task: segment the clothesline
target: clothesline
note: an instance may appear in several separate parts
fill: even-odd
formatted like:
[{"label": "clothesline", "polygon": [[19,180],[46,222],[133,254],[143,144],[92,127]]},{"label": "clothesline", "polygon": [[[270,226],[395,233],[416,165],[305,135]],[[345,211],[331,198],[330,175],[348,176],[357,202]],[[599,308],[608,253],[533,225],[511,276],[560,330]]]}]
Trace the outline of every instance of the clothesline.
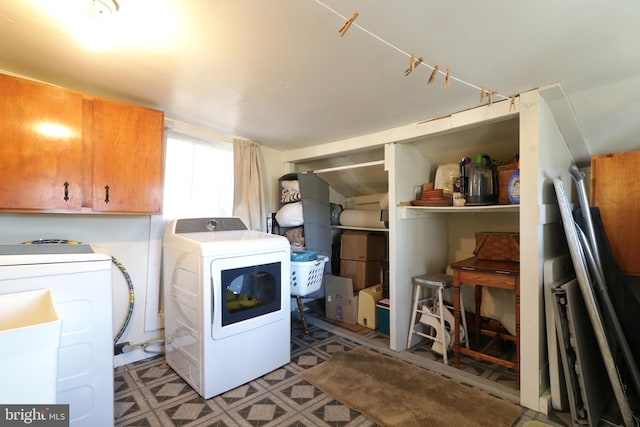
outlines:
[{"label": "clothesline", "polygon": [[[492,92],[487,90],[483,87],[478,86],[472,83],[459,78],[438,68],[438,66],[434,66],[429,64],[424,61],[414,64],[417,66],[423,66],[444,76],[447,76],[452,80],[481,92],[483,93],[481,100],[485,95],[490,97],[489,94],[497,96],[504,100],[509,99],[509,97],[500,94],[496,92]],[[372,37],[394,50],[404,55],[409,58],[413,58],[415,56],[407,52],[374,33],[370,31],[366,28],[358,24],[352,19],[350,25],[357,28]],[[348,21],[350,18],[342,14],[319,0],[313,0],[318,4],[328,10],[332,13],[346,21]]]}]

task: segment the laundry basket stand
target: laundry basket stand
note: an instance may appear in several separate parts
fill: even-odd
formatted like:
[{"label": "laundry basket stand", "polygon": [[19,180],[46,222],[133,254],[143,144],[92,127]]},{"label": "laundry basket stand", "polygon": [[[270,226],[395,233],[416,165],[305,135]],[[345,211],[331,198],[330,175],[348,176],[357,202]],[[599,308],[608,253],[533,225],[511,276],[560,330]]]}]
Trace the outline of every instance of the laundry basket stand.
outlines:
[{"label": "laundry basket stand", "polygon": [[323,281],[325,264],[329,258],[323,255],[318,255],[317,259],[309,261],[291,261],[291,295],[296,298],[297,306],[302,322],[304,333],[308,335],[308,328],[304,313],[304,308],[302,302],[302,298],[307,296],[320,289]]}]

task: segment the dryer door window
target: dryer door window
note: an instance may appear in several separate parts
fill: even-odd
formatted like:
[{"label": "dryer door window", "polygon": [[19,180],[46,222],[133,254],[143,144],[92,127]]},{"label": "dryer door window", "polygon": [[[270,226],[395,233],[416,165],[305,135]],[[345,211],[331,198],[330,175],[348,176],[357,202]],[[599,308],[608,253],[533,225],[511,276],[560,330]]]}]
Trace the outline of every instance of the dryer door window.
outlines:
[{"label": "dryer door window", "polygon": [[280,285],[281,277],[281,267],[279,262],[229,269],[221,271],[222,299],[222,326],[228,325],[280,310],[281,300]]}]

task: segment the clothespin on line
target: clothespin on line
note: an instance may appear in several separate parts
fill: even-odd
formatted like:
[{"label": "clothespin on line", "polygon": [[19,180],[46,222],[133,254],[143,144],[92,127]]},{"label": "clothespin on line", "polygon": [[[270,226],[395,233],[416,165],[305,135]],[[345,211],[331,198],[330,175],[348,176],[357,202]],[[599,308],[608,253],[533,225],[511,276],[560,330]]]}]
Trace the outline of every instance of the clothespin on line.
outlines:
[{"label": "clothespin on line", "polygon": [[359,12],[355,11],[354,11],[350,18],[347,20],[339,30],[340,35],[342,38],[353,22],[357,17]]},{"label": "clothespin on line", "polygon": [[514,94],[510,99],[510,104],[509,111],[515,111],[516,109],[515,100],[516,96]]},{"label": "clothespin on line", "polygon": [[499,92],[495,91],[488,91],[487,94],[488,100],[488,104],[489,106],[492,105],[492,99],[493,95],[497,94]]},{"label": "clothespin on line", "polygon": [[492,103],[492,97],[498,93],[497,91],[492,91],[486,90],[484,86],[482,86],[480,96],[480,100],[481,104],[484,100],[486,96],[488,104],[489,105],[493,104]]},{"label": "clothespin on line", "polygon": [[427,83],[430,84],[432,84],[436,77],[439,69],[439,65],[435,65],[431,74],[429,78]]},{"label": "clothespin on line", "polygon": [[413,72],[418,65],[423,61],[423,58],[421,57],[416,60],[415,55],[411,52],[409,66],[404,72],[405,76],[407,76],[412,72]]},{"label": "clothespin on line", "polygon": [[446,69],[445,84],[445,88],[448,88],[450,85],[450,69],[448,66]]}]

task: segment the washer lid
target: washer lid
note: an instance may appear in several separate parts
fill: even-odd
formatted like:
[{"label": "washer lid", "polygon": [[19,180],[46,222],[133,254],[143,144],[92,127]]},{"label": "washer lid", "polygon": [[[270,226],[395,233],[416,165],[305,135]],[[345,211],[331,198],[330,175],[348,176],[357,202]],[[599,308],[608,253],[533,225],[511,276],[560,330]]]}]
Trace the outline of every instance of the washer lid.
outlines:
[{"label": "washer lid", "polygon": [[58,263],[98,261],[110,260],[110,257],[102,253],[95,252],[93,246],[86,244],[16,244],[12,245],[0,245],[0,266],[32,264]]}]

